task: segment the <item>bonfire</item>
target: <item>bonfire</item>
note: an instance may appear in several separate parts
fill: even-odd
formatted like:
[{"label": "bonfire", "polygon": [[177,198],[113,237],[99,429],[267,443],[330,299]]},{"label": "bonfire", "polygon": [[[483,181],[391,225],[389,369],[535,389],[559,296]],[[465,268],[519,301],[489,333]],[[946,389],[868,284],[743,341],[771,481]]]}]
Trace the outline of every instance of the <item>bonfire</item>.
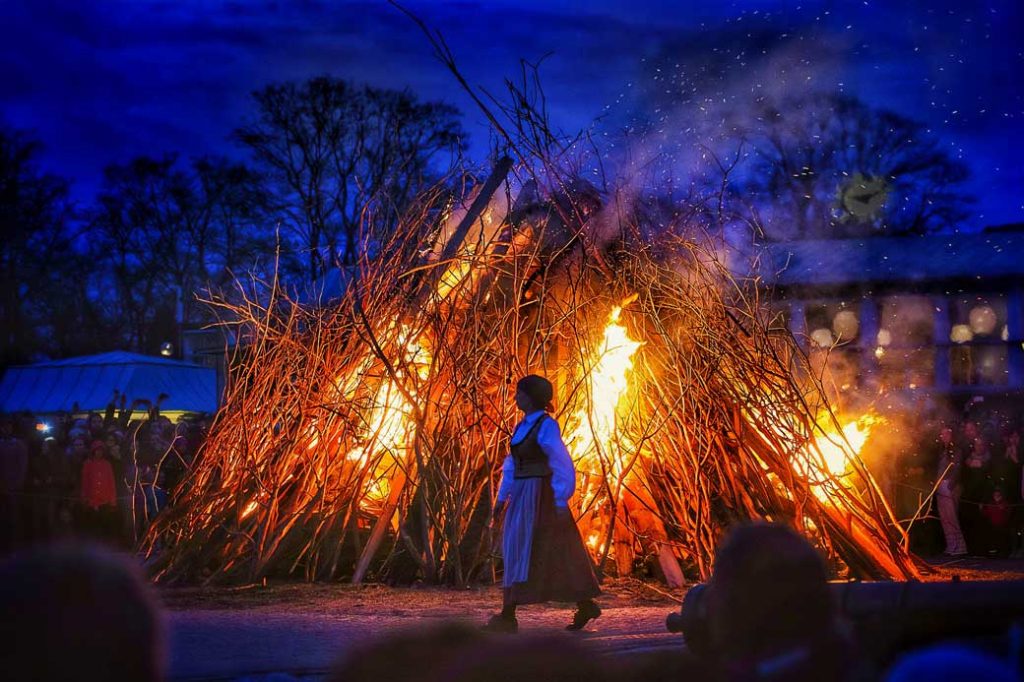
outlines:
[{"label": "bonfire", "polygon": [[725,266],[726,244],[685,217],[653,231],[636,207],[588,184],[537,139],[549,134],[517,97],[504,122],[488,112],[513,153],[462,197],[443,184],[418,199],[383,243],[364,256],[340,298],[325,305],[302,305],[275,280],[209,301],[245,343],[235,350],[223,407],[172,506],[155,521],[143,543],[157,580],[249,581],[290,574],[311,580],[418,579],[457,585],[493,579],[500,563],[488,517],[515,420],[514,382],[527,372],[546,375],[556,386],[556,413],[580,475],[572,508],[600,574],[629,575],[646,562],[676,586],[687,572],[706,579],[719,538],[731,525],[756,518],[792,524],[819,546],[842,574],[870,578],[914,578],[919,568],[858,450],[873,425],[869,417],[839,421],[801,347],[772,313],[764,288]]}]

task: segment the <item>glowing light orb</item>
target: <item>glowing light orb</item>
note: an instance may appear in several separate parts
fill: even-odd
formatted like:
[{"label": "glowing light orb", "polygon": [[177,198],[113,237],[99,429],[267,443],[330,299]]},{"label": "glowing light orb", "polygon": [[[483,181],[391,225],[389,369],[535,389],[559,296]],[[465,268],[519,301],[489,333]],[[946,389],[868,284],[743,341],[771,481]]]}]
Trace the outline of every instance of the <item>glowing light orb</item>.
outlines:
[{"label": "glowing light orb", "polygon": [[824,328],[820,328],[813,331],[810,335],[812,342],[820,348],[828,348],[832,346],[834,339],[830,330]]},{"label": "glowing light orb", "polygon": [[970,329],[974,334],[985,335],[989,335],[994,331],[997,324],[997,316],[993,309],[987,305],[980,305],[971,309],[969,316],[969,323]]},{"label": "glowing light orb", "polygon": [[833,320],[832,328],[838,338],[842,340],[851,340],[857,337],[859,329],[859,321],[856,314],[852,311],[844,310],[836,314]]},{"label": "glowing light orb", "polygon": [[968,325],[959,324],[953,326],[950,335],[950,340],[956,343],[961,344],[969,342],[972,340],[974,335],[971,329]]}]

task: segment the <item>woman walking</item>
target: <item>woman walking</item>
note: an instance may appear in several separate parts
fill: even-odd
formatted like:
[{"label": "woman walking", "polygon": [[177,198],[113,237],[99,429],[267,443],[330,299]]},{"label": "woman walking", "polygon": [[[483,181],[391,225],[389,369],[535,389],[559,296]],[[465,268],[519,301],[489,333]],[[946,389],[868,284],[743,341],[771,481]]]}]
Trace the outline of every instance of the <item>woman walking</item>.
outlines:
[{"label": "woman walking", "polygon": [[518,382],[515,400],[524,417],[513,433],[509,453],[503,464],[502,479],[492,520],[496,523],[504,516],[503,548],[504,568],[503,610],[490,618],[484,629],[496,632],[514,633],[519,629],[515,611],[518,605],[553,601],[576,602],[577,609],[567,630],[580,630],[591,620],[602,614],[593,598],[601,593],[590,559],[568,507],[568,502],[575,490],[576,477],[573,463],[555,420],[546,413],[552,408],[553,388],[548,379],[529,374]]}]

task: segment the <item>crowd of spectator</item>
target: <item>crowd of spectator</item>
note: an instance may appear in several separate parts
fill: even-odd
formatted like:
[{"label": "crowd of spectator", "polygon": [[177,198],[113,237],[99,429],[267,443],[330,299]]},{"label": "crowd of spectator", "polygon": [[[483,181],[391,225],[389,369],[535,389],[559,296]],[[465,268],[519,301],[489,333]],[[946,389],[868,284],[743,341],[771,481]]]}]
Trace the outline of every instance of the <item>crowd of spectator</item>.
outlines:
[{"label": "crowd of spectator", "polygon": [[[25,545],[71,536],[88,537],[124,546],[134,543],[159,510],[164,508],[206,435],[209,423],[204,417],[173,422],[160,412],[163,394],[154,401],[139,399],[129,403],[126,396],[116,392],[103,413],[73,411],[56,415],[0,415],[0,554]],[[911,529],[912,549],[927,557],[943,553],[953,556],[1024,557],[1024,454],[1021,447],[1021,424],[1004,413],[970,414],[952,418],[948,412],[911,426],[912,435],[877,474],[883,480],[898,519]]]},{"label": "crowd of spectator", "polygon": [[166,505],[170,493],[183,476],[205,434],[206,421],[197,420],[173,422],[159,411],[165,396],[159,396],[156,401],[141,399],[128,403],[127,397],[116,392],[104,413],[85,413],[75,409],[68,413],[40,417],[30,413],[0,416],[0,553],[28,545],[69,537],[84,537],[119,546],[129,546],[135,542],[158,511]]},{"label": "crowd of spectator", "polygon": [[897,516],[910,526],[915,549],[925,555],[944,553],[951,556],[1019,557],[1024,554],[1021,539],[1024,528],[1024,482],[1020,424],[1006,414],[994,412],[930,420],[893,463],[892,497]]}]

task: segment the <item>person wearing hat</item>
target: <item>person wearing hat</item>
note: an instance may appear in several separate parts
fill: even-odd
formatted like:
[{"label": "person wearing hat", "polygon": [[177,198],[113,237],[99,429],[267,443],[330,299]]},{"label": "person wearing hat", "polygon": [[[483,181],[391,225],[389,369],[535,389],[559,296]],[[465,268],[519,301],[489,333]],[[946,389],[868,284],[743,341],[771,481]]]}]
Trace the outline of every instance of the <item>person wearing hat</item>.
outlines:
[{"label": "person wearing hat", "polygon": [[551,601],[575,602],[577,606],[573,619],[566,629],[573,631],[580,630],[591,620],[601,615],[601,610],[592,599],[601,593],[591,561],[567,504],[575,491],[576,477],[573,462],[561,435],[558,423],[550,416],[553,386],[546,378],[530,374],[518,382],[515,399],[524,416],[513,433],[510,443],[510,454],[504,459],[501,482],[493,515],[494,524],[504,518],[503,541],[504,574],[503,579],[503,607],[501,613],[492,616],[483,628],[494,632],[513,633],[518,631],[516,606]]}]

